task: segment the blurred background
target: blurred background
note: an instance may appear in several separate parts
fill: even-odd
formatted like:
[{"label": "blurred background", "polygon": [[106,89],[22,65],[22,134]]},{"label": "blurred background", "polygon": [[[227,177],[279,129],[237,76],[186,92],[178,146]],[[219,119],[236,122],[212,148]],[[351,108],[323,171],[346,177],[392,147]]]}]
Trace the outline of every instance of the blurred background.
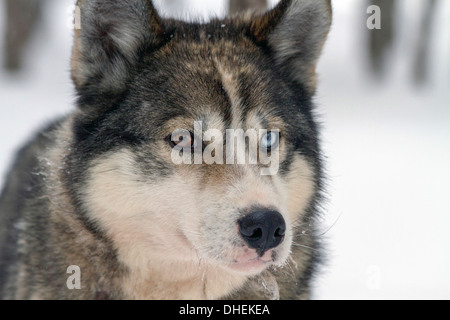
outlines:
[{"label": "blurred background", "polygon": [[[315,281],[314,299],[450,299],[450,0],[334,0],[334,24],[319,65],[320,83],[316,100],[320,120],[323,126],[322,140],[327,160],[328,187],[322,227],[329,258]],[[73,110],[74,92],[69,75],[74,0],[0,0],[0,157],[0,187],[5,181],[5,175],[12,162],[14,152],[48,121]],[[224,16],[228,11],[235,12],[250,6],[275,6],[276,0],[160,0],[154,2],[164,15],[186,19],[201,17],[205,21],[212,16]],[[368,10],[372,4],[381,8],[381,29],[373,29],[377,11]]]}]

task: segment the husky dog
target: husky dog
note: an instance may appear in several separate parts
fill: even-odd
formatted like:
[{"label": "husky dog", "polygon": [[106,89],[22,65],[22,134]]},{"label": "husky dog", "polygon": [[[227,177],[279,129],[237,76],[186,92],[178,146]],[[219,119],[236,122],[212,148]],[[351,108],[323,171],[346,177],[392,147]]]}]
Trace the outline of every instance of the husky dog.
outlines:
[{"label": "husky dog", "polygon": [[[203,23],[188,23],[161,18],[150,0],[80,0],[81,26],[75,33],[72,64],[72,76],[77,94],[77,107],[72,114],[51,124],[19,153],[2,194],[0,204],[0,298],[8,299],[310,299],[311,280],[321,257],[316,227],[322,184],[321,153],[312,100],[316,89],[316,65],[330,27],[332,12],[330,0],[283,0],[273,9],[264,14],[244,14]],[[209,129],[224,133],[228,130],[268,130],[257,140],[257,147],[268,155],[277,154],[279,167],[275,174],[262,174],[264,163],[228,163],[174,163],[174,152],[194,157],[213,144],[217,153],[235,142],[229,138],[200,140]],[[200,134],[194,132],[196,123],[202,123]]]}]

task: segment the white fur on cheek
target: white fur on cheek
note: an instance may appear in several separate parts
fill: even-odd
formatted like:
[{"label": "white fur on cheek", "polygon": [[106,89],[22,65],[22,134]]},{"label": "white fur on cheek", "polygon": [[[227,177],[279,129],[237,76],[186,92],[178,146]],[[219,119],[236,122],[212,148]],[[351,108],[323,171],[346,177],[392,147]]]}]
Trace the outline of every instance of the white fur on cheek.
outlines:
[{"label": "white fur on cheek", "polygon": [[306,160],[300,156],[296,156],[291,166],[289,173],[282,183],[284,186],[286,198],[286,203],[289,217],[294,225],[297,222],[310,204],[312,198],[315,190],[314,175],[313,170]]}]

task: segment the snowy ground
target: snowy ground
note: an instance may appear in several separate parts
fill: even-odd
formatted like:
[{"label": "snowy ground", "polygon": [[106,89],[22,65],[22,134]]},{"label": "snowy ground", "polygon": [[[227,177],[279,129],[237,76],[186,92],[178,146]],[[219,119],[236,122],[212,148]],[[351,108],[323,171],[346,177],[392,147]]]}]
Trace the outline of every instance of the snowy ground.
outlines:
[{"label": "snowy ground", "polygon": [[[318,278],[315,293],[316,299],[450,299],[450,186],[450,2],[440,0],[439,16],[434,23],[433,56],[431,60],[433,72],[430,84],[424,88],[413,87],[409,80],[408,68],[417,33],[418,13],[425,0],[402,0],[403,12],[400,28],[387,82],[380,84],[370,79],[363,55],[366,12],[365,2],[361,0],[335,1],[335,23],[319,67],[321,81],[317,99],[324,128],[323,136],[325,151],[328,157],[329,197],[324,224],[325,238],[330,256],[328,265]],[[13,76],[0,72],[0,186],[4,181],[4,175],[16,149],[47,121],[72,110],[74,95],[69,76],[69,61],[71,46],[71,31],[68,27],[71,0],[48,1],[45,19],[28,51],[26,67],[21,74]],[[189,0],[177,11],[180,16],[207,16],[211,13],[220,14],[226,6],[224,1]],[[170,1],[159,0],[157,5],[166,12],[173,12]],[[0,27],[3,22],[4,3],[0,1]]]}]

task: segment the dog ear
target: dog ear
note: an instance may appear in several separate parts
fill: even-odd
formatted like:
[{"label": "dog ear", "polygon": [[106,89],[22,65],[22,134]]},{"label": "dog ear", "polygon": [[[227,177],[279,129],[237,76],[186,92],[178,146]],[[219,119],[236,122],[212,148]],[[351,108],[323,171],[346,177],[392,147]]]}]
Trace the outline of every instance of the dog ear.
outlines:
[{"label": "dog ear", "polygon": [[316,68],[317,62],[330,29],[332,18],[332,11],[331,0],[281,0],[281,2],[272,10],[263,15],[256,18],[251,22],[250,33],[256,43],[269,49],[276,63],[280,70],[302,85],[311,96],[315,93],[316,85]]},{"label": "dog ear", "polygon": [[141,53],[159,46],[162,42],[164,32],[160,17],[150,0],[77,0],[77,11],[80,15],[80,26],[75,31],[75,40],[72,58],[72,78],[78,90],[94,88],[96,92],[116,91],[124,86],[130,69],[138,60]]}]

